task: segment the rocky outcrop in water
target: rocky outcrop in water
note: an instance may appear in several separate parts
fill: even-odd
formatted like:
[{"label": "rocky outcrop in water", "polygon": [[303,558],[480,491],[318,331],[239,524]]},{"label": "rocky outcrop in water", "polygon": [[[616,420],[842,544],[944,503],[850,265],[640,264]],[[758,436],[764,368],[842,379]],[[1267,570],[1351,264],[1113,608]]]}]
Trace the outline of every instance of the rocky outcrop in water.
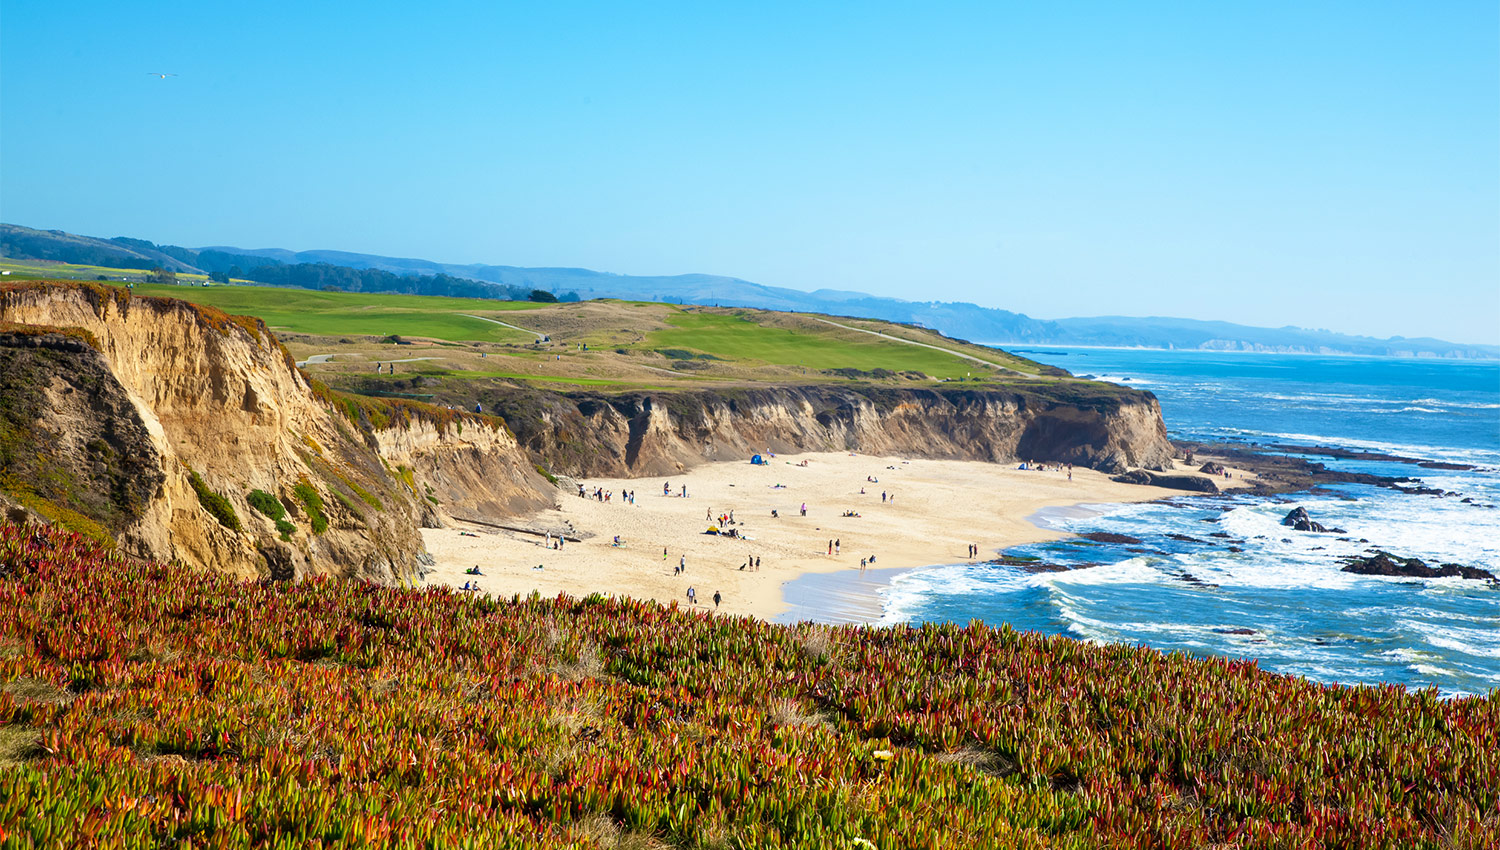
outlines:
[{"label": "rocky outcrop in water", "polygon": [[1381,551],[1376,551],[1374,555],[1367,557],[1354,557],[1346,559],[1342,571],[1363,575],[1415,578],[1423,579],[1453,577],[1493,582],[1497,581],[1496,576],[1487,570],[1448,563],[1433,567],[1416,558],[1403,558]]},{"label": "rocky outcrop in water", "polygon": [[1293,528],[1294,530],[1307,532],[1345,534],[1343,529],[1326,527],[1312,520],[1310,515],[1306,509],[1299,506],[1288,513],[1281,521],[1281,525]]}]

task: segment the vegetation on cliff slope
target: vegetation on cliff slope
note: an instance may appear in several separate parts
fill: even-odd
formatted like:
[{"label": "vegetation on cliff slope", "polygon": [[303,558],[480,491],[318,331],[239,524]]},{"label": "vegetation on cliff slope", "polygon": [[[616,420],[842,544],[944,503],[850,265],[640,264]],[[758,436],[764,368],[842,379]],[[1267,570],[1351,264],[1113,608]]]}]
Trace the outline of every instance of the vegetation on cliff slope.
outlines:
[{"label": "vegetation on cliff slope", "polygon": [[1248,662],[1167,655],[1120,645],[1100,647],[975,625],[888,629],[785,627],[627,601],[536,599],[499,602],[446,589],[425,592],[325,580],[249,584],[160,564],[130,561],[65,532],[0,525],[0,843],[9,846],[212,847],[545,846],[814,847],[1486,847],[1500,841],[1500,694],[1447,701],[1395,687],[1336,688],[1264,673]]},{"label": "vegetation on cliff slope", "polygon": [[222,526],[236,532],[243,531],[242,526],[232,504],[221,494],[211,489],[196,471],[190,469],[188,478],[201,506],[211,514]]},{"label": "vegetation on cliff slope", "polygon": [[98,352],[84,340],[46,335],[0,334],[0,501],[9,500],[43,517],[106,542],[141,516],[163,479],[147,430]]}]

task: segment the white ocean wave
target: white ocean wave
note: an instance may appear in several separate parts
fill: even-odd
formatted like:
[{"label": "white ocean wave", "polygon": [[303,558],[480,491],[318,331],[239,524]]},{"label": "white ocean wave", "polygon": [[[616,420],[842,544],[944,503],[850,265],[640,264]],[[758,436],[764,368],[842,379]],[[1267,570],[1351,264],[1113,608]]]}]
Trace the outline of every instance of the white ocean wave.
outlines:
[{"label": "white ocean wave", "polygon": [[1419,398],[1406,403],[1422,405],[1441,405],[1447,407],[1452,407],[1470,409],[1500,409],[1500,403],[1483,403],[1431,398]]}]

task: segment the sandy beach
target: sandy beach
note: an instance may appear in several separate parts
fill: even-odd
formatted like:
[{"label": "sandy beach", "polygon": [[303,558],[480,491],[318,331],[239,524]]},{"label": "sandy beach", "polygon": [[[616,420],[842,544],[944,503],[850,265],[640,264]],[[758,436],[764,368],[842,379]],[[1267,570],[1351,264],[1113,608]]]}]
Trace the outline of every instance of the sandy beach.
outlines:
[{"label": "sandy beach", "polygon": [[[1089,469],[1032,471],[984,462],[908,459],[836,453],[769,456],[762,467],[743,461],[706,464],[672,477],[581,480],[588,498],[559,490],[558,507],[521,517],[473,517],[497,525],[568,533],[562,549],[549,548],[541,535],[462,521],[456,528],[423,530],[426,545],[437,562],[426,582],[460,587],[467,583],[496,596],[519,594],[620,595],[715,609],[714,593],[721,594],[718,612],[772,619],[785,609],[782,585],[806,573],[859,569],[861,559],[875,558],[870,567],[884,571],[992,558],[1002,548],[1061,536],[1027,520],[1040,509],[1084,503],[1122,503],[1185,495],[1180,491],[1112,482],[1107,475]],[[736,531],[738,538],[704,533],[710,527]],[[1250,476],[1237,470],[1229,485],[1244,485]],[[717,518],[732,511],[735,523],[721,525]],[[593,498],[596,488],[609,493],[608,502]],[[483,576],[465,575],[464,570],[478,565]],[[977,545],[978,557],[969,556],[969,544]],[[754,557],[760,569],[745,565]]]}]

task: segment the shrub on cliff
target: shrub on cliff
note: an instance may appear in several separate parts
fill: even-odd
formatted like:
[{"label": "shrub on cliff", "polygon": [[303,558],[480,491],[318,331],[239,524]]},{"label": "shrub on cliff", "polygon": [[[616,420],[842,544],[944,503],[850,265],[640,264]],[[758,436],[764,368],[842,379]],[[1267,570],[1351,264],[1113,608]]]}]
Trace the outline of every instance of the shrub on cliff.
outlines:
[{"label": "shrub on cliff", "polygon": [[274,495],[259,489],[251,491],[246,500],[258,511],[273,521],[282,519],[285,515],[286,509]]},{"label": "shrub on cliff", "polygon": [[308,516],[313,533],[320,535],[327,531],[328,521],[323,509],[323,503],[319,495],[309,482],[304,478],[294,487],[293,492],[297,499],[303,504]]},{"label": "shrub on cliff", "polygon": [[225,527],[236,532],[244,530],[232,505],[225,497],[212,490],[195,471],[189,469],[189,481],[196,494],[201,505]]}]

